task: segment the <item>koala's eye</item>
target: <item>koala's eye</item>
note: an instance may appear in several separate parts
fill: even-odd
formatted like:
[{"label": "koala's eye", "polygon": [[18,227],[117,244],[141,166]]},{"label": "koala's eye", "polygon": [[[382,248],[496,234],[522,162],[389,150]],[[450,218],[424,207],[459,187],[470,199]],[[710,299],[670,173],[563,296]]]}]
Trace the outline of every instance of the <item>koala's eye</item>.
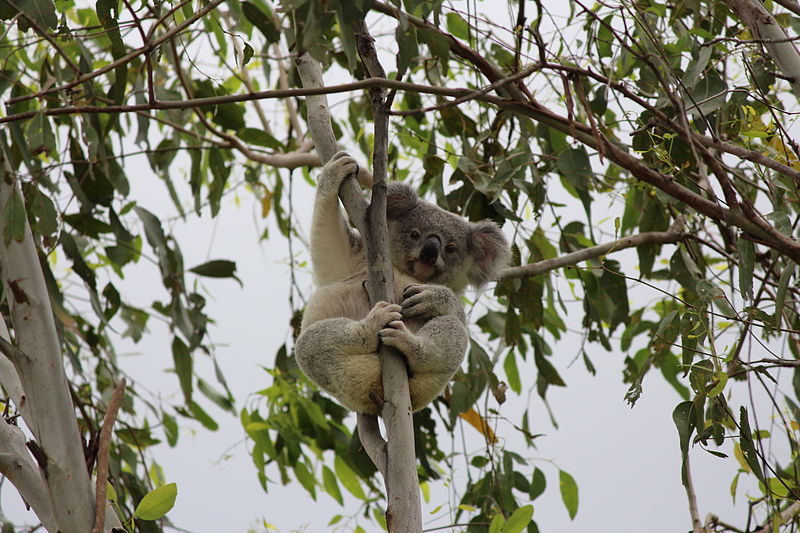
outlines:
[{"label": "koala's eye", "polygon": [[410,233],[410,237],[415,240],[419,239],[420,237],[420,232],[416,230],[412,230]]},{"label": "koala's eye", "polygon": [[451,254],[456,252],[456,247],[455,245],[451,243],[446,246],[445,249],[446,252]]}]

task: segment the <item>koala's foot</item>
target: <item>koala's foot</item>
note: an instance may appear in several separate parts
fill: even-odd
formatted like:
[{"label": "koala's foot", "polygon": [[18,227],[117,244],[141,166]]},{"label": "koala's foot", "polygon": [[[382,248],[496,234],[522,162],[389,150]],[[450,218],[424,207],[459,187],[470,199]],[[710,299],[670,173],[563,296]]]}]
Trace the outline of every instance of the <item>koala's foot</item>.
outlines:
[{"label": "koala's foot", "polygon": [[396,321],[400,321],[402,318],[400,305],[387,303],[389,302],[381,301],[375,304],[363,321],[366,323],[367,329],[370,334],[378,334],[389,324]]},{"label": "koala's foot", "polygon": [[447,287],[439,285],[418,285],[414,284],[405,288],[403,293],[402,314],[405,318],[427,319],[457,312],[461,309],[457,298],[453,292]]},{"label": "koala's foot", "polygon": [[402,353],[408,356],[416,351],[415,338],[400,319],[387,324],[385,328],[381,329],[378,334],[382,343],[386,345],[391,346],[397,349]]},{"label": "koala's foot", "polygon": [[345,152],[343,151],[334,155],[323,168],[318,181],[318,192],[323,195],[330,196],[336,196],[343,181],[348,175],[358,175],[359,166],[356,161]]}]

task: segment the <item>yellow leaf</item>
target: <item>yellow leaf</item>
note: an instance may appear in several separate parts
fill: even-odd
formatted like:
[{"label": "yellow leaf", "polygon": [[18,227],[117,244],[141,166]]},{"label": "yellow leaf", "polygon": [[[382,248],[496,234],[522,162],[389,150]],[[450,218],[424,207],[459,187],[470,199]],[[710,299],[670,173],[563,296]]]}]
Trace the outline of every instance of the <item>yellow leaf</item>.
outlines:
[{"label": "yellow leaf", "polygon": [[467,411],[458,415],[461,418],[474,427],[486,438],[487,442],[493,444],[497,442],[497,437],[487,422],[474,408],[471,408]]},{"label": "yellow leaf", "polygon": [[734,444],[734,455],[739,463],[741,468],[746,472],[750,472],[750,468],[744,456],[739,443],[738,442]]},{"label": "yellow leaf", "polygon": [[263,196],[261,199],[262,214],[262,218],[266,218],[270,212],[271,206],[272,193],[268,191],[265,191]]}]

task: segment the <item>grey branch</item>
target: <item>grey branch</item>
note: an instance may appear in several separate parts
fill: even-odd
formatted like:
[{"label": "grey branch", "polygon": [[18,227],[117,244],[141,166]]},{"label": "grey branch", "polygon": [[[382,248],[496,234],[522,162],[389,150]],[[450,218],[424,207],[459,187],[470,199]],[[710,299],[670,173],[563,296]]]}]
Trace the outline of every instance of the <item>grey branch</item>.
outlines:
[{"label": "grey branch", "polygon": [[670,229],[665,232],[647,232],[619,239],[615,241],[586,248],[557,257],[525,265],[507,268],[500,272],[497,278],[498,281],[519,278],[536,276],[562,267],[575,265],[587,260],[606,255],[614,252],[644,244],[665,244],[678,242],[682,237],[683,218],[678,218]]},{"label": "grey branch", "polygon": [[387,444],[380,433],[377,416],[359,414],[357,418],[357,423],[359,438],[366,452],[384,478],[386,478],[387,458]]},{"label": "grey branch", "polygon": [[33,509],[47,531],[57,531],[57,526],[48,492],[38,467],[32,460],[25,443],[25,436],[20,428],[0,419],[0,473],[8,479],[19,492],[21,496]]},{"label": "grey branch", "polygon": [[[18,411],[23,414],[23,417],[29,417],[26,403],[24,399],[24,392],[15,367],[6,353],[5,344],[0,341],[0,351],[5,357],[0,356],[0,384],[10,397]],[[10,343],[10,336],[6,326],[4,317],[0,313],[0,339],[15,349]]]},{"label": "grey branch", "polygon": [[[327,162],[338,150],[338,144],[333,133],[327,99],[325,93],[306,96],[306,100],[308,113],[307,124],[317,152],[322,162]],[[340,188],[340,197],[353,223],[362,235],[366,232],[365,224],[366,208],[362,193],[355,179],[349,178],[344,180]],[[297,61],[297,68],[304,88],[320,89],[324,88],[321,65],[307,54],[303,54]]]}]

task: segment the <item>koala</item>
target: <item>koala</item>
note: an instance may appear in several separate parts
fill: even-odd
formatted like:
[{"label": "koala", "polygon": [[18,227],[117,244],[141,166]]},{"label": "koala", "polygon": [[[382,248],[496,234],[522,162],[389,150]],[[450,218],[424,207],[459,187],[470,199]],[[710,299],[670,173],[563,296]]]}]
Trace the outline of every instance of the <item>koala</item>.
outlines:
[{"label": "koala", "polygon": [[349,225],[339,208],[338,193],[342,180],[358,171],[357,162],[341,151],[323,167],[319,180],[312,219],[310,246],[313,271],[317,288],[307,304],[295,348],[296,362],[308,378],[350,410],[375,415],[380,411],[369,393],[383,397],[380,360],[377,353],[380,344],[394,347],[404,355],[407,363],[412,410],[420,410],[438,395],[460,366],[467,348],[468,336],[460,295],[468,284],[479,287],[489,281],[507,263],[509,252],[508,243],[498,226],[489,221],[473,223],[420,199],[410,186],[398,183],[389,183],[386,210],[396,303],[379,302],[371,306],[365,289],[366,265],[362,239]]}]

